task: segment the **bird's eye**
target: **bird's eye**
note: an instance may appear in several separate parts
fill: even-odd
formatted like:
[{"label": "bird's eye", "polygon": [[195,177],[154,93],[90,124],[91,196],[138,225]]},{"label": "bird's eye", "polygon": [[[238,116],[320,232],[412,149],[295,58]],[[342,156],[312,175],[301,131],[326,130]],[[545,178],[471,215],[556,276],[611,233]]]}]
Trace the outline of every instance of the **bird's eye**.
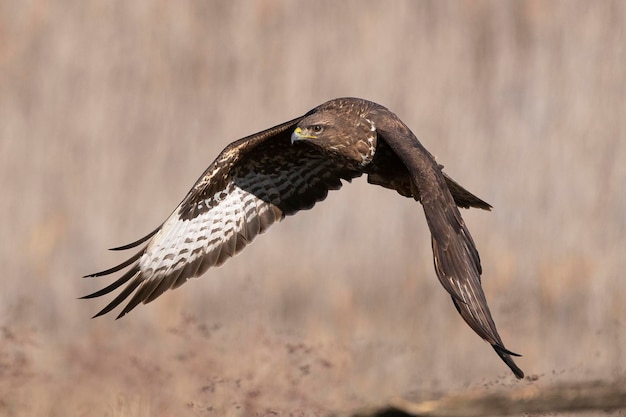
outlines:
[{"label": "bird's eye", "polygon": [[312,126],[311,127],[311,131],[316,134],[318,134],[322,132],[323,130],[323,126],[321,125],[314,125]]}]

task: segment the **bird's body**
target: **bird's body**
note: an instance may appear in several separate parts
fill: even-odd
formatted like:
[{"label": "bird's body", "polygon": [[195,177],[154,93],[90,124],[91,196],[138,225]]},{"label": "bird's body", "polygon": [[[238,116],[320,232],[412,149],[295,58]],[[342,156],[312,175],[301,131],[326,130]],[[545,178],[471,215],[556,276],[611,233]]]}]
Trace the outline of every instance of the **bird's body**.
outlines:
[{"label": "bird's body", "polygon": [[130,267],[128,271],[114,283],[83,298],[99,297],[125,285],[122,292],[95,316],[107,313],[130,297],[118,318],[126,314],[140,303],[150,302],[167,290],[182,285],[187,279],[202,275],[208,268],[219,265],[239,252],[258,235],[286,216],[311,207],[325,198],[329,190],[339,189],[344,181],[366,174],[370,183],[396,190],[399,194],[421,201],[431,233],[435,269],[441,283],[450,294],[457,310],[474,331],[491,344],[498,354],[518,377],[523,377],[523,372],[516,366],[498,334],[487,305],[480,281],[481,267],[478,253],[457,207],[490,209],[490,205],[463,188],[442,172],[441,167],[399,118],[384,107],[369,101],[353,98],[342,98],[326,102],[300,117],[232,143],[225,148],[199,179],[176,209],[162,225],[145,238],[115,250],[129,249],[147,242],[146,246],[127,261],[113,268],[89,276],[103,276]]}]

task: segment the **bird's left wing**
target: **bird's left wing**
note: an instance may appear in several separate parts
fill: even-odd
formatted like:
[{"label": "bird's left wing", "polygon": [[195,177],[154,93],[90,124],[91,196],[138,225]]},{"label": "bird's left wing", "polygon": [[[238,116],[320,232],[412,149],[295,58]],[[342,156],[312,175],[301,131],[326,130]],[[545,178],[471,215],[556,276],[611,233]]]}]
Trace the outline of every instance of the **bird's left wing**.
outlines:
[{"label": "bird's left wing", "polygon": [[489,343],[519,379],[523,377],[523,373],[514,362],[510,355],[519,356],[506,349],[498,333],[490,312],[481,284],[482,269],[478,252],[448,187],[447,181],[435,159],[422,145],[406,125],[393,113],[382,106],[372,110],[368,117],[374,123],[380,139],[384,140],[407,168],[411,177],[413,187],[418,187],[412,195],[419,195],[431,234],[435,270],[441,283],[451,296],[456,307],[463,318],[476,333]]},{"label": "bird's left wing", "polygon": [[99,297],[124,286],[123,290],[95,316],[107,313],[130,297],[118,318],[126,314],[140,303],[150,302],[167,290],[182,285],[188,278],[197,277],[213,266],[218,266],[239,252],[258,235],[285,216],[309,208],[326,197],[329,190],[340,189],[343,180],[349,180],[361,174],[337,164],[320,153],[315,147],[305,144],[292,145],[290,139],[291,132],[301,117],[229,144],[203,174],[176,209],[162,225],[149,235],[136,242],[115,249],[127,249],[138,246],[147,241],[147,245],[127,261],[113,268],[87,276],[96,277],[111,274],[130,266],[129,270],[110,285],[83,298]]}]

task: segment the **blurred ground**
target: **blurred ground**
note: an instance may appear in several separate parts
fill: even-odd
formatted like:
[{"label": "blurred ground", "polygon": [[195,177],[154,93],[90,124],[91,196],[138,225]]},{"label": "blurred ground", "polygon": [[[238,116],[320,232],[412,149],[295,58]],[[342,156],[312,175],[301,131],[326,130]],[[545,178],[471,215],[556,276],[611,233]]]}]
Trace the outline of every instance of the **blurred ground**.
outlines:
[{"label": "blurred ground", "polygon": [[[401,393],[596,379],[614,381],[626,373],[626,283],[621,275],[626,268],[626,139],[626,2],[298,1],[116,1],[0,1],[0,198],[2,287],[0,294],[0,414],[9,416],[318,415],[379,402]],[[463,323],[434,275],[429,239],[420,206],[389,191],[367,185],[362,179],[329,196],[327,201],[280,224],[235,259],[116,322],[111,317],[89,320],[107,300],[75,300],[110,280],[80,280],[81,276],[120,263],[126,255],[104,251],[146,235],[169,214],[199,175],[228,142],[300,115],[329,98],[350,95],[381,102],[400,116],[457,181],[495,206],[493,212],[463,211],[482,256],[484,285],[497,325],[507,346],[524,355],[517,363],[538,381],[517,382],[488,346]]]}]

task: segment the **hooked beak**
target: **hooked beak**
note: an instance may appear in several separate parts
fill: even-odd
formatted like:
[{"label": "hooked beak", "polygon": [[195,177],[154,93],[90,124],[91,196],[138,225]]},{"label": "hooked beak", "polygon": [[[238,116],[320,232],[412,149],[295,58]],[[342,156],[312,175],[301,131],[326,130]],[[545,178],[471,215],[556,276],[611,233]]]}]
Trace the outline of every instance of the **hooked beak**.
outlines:
[{"label": "hooked beak", "polygon": [[298,126],[293,132],[291,136],[291,142],[292,144],[297,141],[305,139],[316,139],[316,136],[310,134]]}]

